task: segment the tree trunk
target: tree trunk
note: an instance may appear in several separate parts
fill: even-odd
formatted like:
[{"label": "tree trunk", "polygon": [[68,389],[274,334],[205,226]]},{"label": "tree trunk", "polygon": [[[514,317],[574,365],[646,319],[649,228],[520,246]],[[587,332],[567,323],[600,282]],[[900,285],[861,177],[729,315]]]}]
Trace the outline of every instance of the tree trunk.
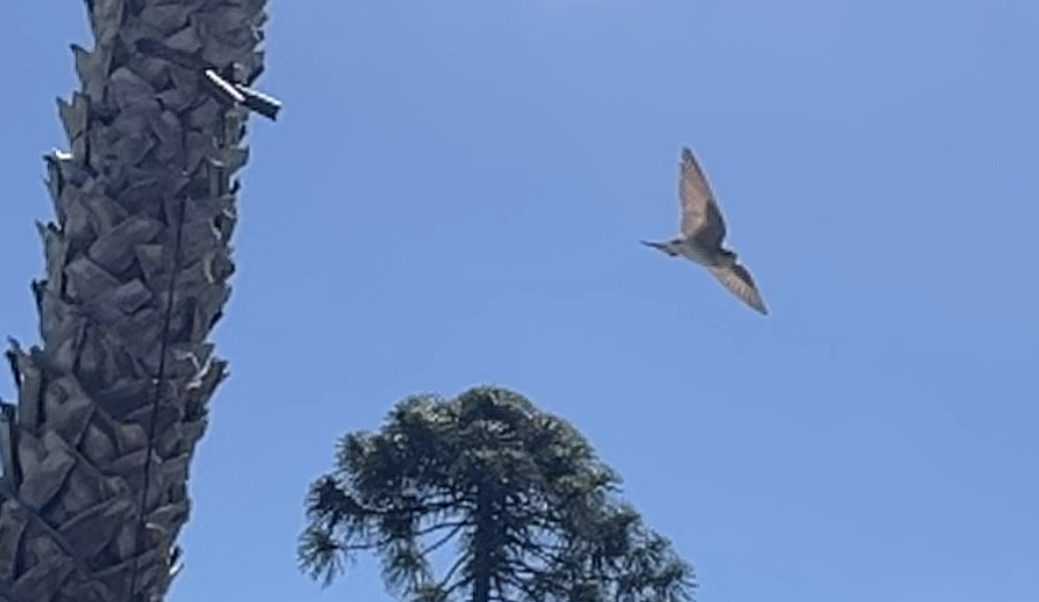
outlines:
[{"label": "tree trunk", "polygon": [[502,517],[505,503],[505,496],[499,484],[494,479],[483,479],[476,491],[475,524],[471,563],[468,571],[471,577],[472,588],[471,602],[491,602],[495,585],[502,585],[496,581],[502,572],[503,550],[508,544]]},{"label": "tree trunk", "polygon": [[[95,43],[93,51],[72,46],[82,87],[69,102],[59,101],[59,110],[71,148],[45,157],[56,221],[38,227],[45,246],[46,276],[32,285],[39,314],[42,345],[25,351],[13,341],[7,355],[16,376],[17,405],[3,404],[0,421],[0,602],[141,602],[162,600],[174,571],[175,539],[190,514],[186,485],[190,460],[206,425],[206,405],[227,369],[206,339],[231,291],[226,281],[233,270],[228,243],[236,220],[234,172],[247,161],[242,139],[245,112],[227,79],[247,83],[260,73],[263,54],[258,52],[265,0],[86,0]],[[225,69],[237,62],[238,80]]]},{"label": "tree trunk", "polygon": [[493,572],[493,560],[492,556],[496,542],[494,537],[496,530],[494,515],[493,501],[490,494],[491,487],[485,482],[477,490],[476,521],[473,550],[472,569],[472,602],[490,602],[491,580]]}]

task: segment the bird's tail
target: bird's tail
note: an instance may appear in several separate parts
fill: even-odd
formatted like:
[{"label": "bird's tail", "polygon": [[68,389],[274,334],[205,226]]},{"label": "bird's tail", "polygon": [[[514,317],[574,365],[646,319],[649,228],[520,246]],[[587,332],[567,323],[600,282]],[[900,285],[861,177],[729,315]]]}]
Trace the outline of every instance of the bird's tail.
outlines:
[{"label": "bird's tail", "polygon": [[678,253],[667,243],[659,242],[643,241],[639,241],[644,245],[659,250],[672,257],[676,256]]}]

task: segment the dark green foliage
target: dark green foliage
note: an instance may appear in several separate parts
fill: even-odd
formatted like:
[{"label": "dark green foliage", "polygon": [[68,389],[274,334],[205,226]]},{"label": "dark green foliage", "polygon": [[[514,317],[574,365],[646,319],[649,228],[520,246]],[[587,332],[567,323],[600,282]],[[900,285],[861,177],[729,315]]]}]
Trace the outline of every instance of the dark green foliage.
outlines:
[{"label": "dark green foliage", "polygon": [[[598,460],[586,440],[565,421],[541,412],[522,396],[504,389],[484,387],[470,390],[450,401],[433,396],[414,396],[397,405],[380,431],[349,434],[341,440],[335,470],[312,484],[307,504],[308,525],[301,537],[299,556],[302,569],[328,583],[343,570],[343,561],[359,550],[373,550],[382,562],[384,580],[403,599],[427,602],[469,601],[550,602],[673,602],[690,599],[692,569],[676,555],[666,539],[644,527],[637,512],[612,497],[620,478]],[[435,577],[430,554],[452,541],[457,551]]]}]

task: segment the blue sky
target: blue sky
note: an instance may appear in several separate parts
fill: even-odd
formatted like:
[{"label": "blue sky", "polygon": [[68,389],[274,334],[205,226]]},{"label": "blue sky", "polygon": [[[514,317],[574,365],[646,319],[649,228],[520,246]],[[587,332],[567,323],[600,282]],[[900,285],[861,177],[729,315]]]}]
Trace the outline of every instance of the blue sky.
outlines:
[{"label": "blue sky", "polygon": [[[334,439],[350,430],[377,427],[388,407],[411,392],[457,393],[480,382],[506,385],[573,422],[624,477],[626,496],[696,565],[702,602],[1036,601],[1039,597],[1039,393],[1037,385],[1039,169],[1039,4],[1029,0],[950,1],[746,0],[274,1],[268,31],[268,70],[260,86],[287,103],[279,123],[252,120],[252,159],[243,176],[233,298],[215,337],[233,372],[212,403],[212,423],[192,468],[193,518],[183,533],[187,567],[169,600],[387,600],[369,562],[325,591],[296,572],[294,555],[307,483],[331,466]],[[28,282],[41,272],[42,254],[32,221],[51,217],[40,154],[64,144],[53,99],[76,87],[69,42],[90,43],[81,3],[10,3],[0,49],[10,90],[0,97],[7,128],[0,142],[6,194],[0,209],[0,330],[33,341],[35,322]],[[679,146],[691,145],[709,175],[729,224],[729,241],[754,273],[772,313],[761,318],[727,295],[705,271],[639,246],[638,239],[671,237],[677,229],[676,173]]]}]

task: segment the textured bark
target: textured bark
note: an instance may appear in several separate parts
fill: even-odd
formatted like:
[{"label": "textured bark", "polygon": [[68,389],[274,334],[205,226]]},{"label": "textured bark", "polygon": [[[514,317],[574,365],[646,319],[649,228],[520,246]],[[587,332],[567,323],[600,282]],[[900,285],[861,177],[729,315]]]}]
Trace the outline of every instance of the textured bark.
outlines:
[{"label": "textured bark", "polygon": [[236,220],[234,174],[248,159],[242,140],[247,109],[271,104],[244,87],[262,71],[261,34],[265,0],[86,0],[95,42],[93,51],[72,46],[82,90],[58,105],[71,150],[46,156],[47,185],[56,213],[54,222],[38,226],[45,247],[46,275],[32,286],[38,309],[42,346],[23,350],[14,340],[8,353],[17,386],[17,404],[2,404],[0,428],[0,602],[147,601],[161,600],[175,571],[176,537],[190,514],[186,483],[193,451],[206,427],[206,404],[226,373],[226,362],[215,357],[207,337],[231,292],[226,281],[233,271],[229,242]]}]

